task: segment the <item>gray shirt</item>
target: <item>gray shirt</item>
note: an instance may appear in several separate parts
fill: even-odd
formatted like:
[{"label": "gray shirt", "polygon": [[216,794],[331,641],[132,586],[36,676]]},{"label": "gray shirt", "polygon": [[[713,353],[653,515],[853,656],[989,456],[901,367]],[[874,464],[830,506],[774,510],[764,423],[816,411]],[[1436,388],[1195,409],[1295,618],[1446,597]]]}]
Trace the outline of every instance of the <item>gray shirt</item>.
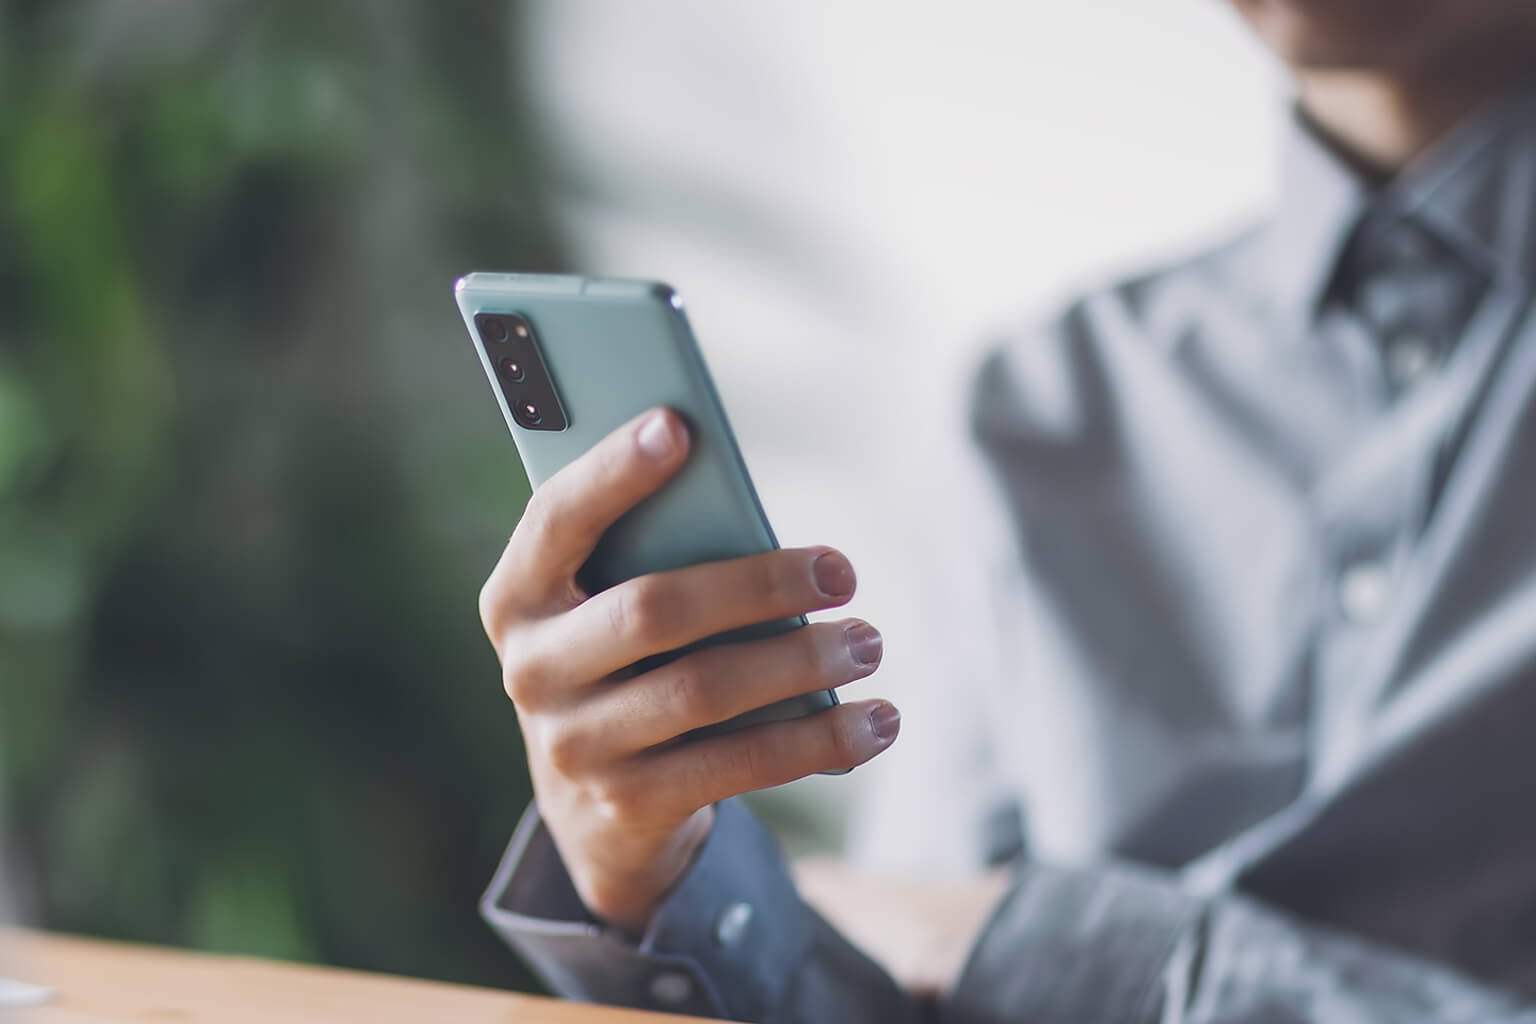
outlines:
[{"label": "gray shirt", "polygon": [[[990,766],[990,845],[1032,851],[944,1011],[956,1020],[1462,1020],[1514,1014],[1513,1002],[1453,971],[1536,998],[1536,618],[1536,83],[1468,121],[1403,174],[1380,188],[1361,178],[1302,123],[1288,142],[1281,200],[1272,219],[1198,258],[1084,298],[1051,324],[1001,341],[976,379],[974,431],[1010,525],[1012,551],[994,565],[1008,677],[975,686]],[[638,948],[585,920],[534,815],[526,821],[485,902],[486,917],[569,995],[759,1019],[900,1020],[920,1012],[796,900],[769,843],[732,807]]]},{"label": "gray shirt", "polygon": [[1192,262],[1086,299],[1048,331],[1000,346],[976,391],[976,429],[1008,508],[1022,556],[1000,595],[1019,624],[1011,663],[1030,666],[1016,685],[998,689],[998,721],[1049,714],[1015,769],[1039,849],[1069,857],[1109,854],[1186,871],[1215,886],[1233,883],[1319,918],[1424,951],[1536,992],[1536,803],[1527,752],[1536,733],[1536,418],[1536,90],[1527,90],[1498,110],[1472,120],[1388,187],[1373,193],[1305,129],[1291,137],[1278,215],[1271,222]]}]

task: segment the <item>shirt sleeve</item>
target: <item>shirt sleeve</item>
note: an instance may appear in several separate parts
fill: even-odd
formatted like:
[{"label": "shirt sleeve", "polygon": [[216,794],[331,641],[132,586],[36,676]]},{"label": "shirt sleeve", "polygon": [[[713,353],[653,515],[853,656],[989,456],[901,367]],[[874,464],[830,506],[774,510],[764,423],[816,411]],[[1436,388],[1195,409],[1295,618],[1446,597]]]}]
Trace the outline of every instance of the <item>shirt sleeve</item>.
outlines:
[{"label": "shirt sleeve", "polygon": [[675,1013],[787,1024],[827,1020],[898,1024],[921,1019],[922,1008],[899,990],[889,977],[801,902],[771,836],[734,800],[718,805],[714,827],[695,860],[657,912],[647,933],[637,943],[595,920],[582,905],[535,805],[526,812],[480,905],[484,919],[558,994],[573,999]]},{"label": "shirt sleeve", "polygon": [[1068,870],[1032,865],[1021,868],[1010,891],[990,920],[945,1008],[946,1021],[1074,1022],[1080,1024],[1242,1024],[1261,1021],[1394,1021],[1403,1024],[1443,1024],[1474,1020],[1491,1024],[1536,1024],[1536,1012],[1510,995],[1474,981],[1446,967],[1294,918],[1240,895],[1197,898],[1173,876],[1120,865]]},{"label": "shirt sleeve", "polygon": [[1116,864],[1073,870],[1026,864],[987,924],[955,989],[936,1008],[913,999],[799,900],[773,840],[742,807],[732,801],[719,805],[713,833],[638,943],[600,924],[584,910],[535,807],[526,813],[481,905],[490,925],[564,997],[652,1010],[778,1024],[838,1021],[853,1024],[915,1024],[932,1018],[955,1024],[1003,1021],[1090,1024],[1234,1024],[1253,1021],[1378,1020],[1430,1024],[1477,1020],[1489,1024],[1536,1024],[1536,1011],[1509,995],[1434,963],[1291,917],[1240,895],[1198,897],[1172,875]]}]

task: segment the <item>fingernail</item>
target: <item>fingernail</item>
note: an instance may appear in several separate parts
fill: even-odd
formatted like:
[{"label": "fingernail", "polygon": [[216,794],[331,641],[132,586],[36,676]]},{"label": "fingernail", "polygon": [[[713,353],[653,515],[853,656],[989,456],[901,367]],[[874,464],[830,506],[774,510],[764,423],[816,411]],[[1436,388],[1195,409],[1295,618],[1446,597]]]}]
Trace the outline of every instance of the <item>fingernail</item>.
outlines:
[{"label": "fingernail", "polygon": [[848,627],[845,631],[849,651],[856,665],[863,666],[872,666],[878,664],[881,658],[883,649],[883,639],[878,630],[866,623],[859,623]]},{"label": "fingernail", "polygon": [[837,552],[829,551],[822,554],[815,559],[812,566],[814,583],[822,594],[830,598],[846,598],[853,593],[855,586],[855,577],[852,568],[847,559]]},{"label": "fingernail", "polygon": [[642,451],[651,458],[659,460],[669,457],[674,451],[675,441],[671,427],[664,413],[655,412],[641,425],[636,438],[637,442]]},{"label": "fingernail", "polygon": [[870,723],[872,731],[877,739],[883,744],[888,744],[895,739],[900,729],[901,716],[899,710],[891,704],[882,702],[870,713]]}]

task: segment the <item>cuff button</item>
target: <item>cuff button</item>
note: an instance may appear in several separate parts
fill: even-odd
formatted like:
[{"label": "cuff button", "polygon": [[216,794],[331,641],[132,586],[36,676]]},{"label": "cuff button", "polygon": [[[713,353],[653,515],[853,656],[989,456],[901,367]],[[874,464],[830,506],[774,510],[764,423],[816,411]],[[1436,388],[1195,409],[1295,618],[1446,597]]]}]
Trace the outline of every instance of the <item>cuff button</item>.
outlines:
[{"label": "cuff button", "polygon": [[725,907],[718,916],[715,924],[714,935],[715,940],[721,947],[730,948],[739,944],[748,929],[754,913],[752,906],[744,902],[734,902]]},{"label": "cuff button", "polygon": [[653,1000],[658,1003],[670,1006],[678,1006],[687,1002],[693,996],[693,983],[685,974],[678,972],[666,972],[655,975],[650,982],[649,991]]}]

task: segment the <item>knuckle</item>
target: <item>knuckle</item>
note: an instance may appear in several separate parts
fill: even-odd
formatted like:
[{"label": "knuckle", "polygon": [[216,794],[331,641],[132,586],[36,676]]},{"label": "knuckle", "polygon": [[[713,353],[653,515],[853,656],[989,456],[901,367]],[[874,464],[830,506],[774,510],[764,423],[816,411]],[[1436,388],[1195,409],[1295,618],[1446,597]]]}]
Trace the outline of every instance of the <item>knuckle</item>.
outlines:
[{"label": "knuckle", "polygon": [[759,560],[756,567],[756,578],[754,582],[754,590],[765,606],[777,609],[796,609],[804,603],[804,574],[792,559],[779,554]]},{"label": "knuckle", "polygon": [[724,763],[722,770],[727,777],[737,780],[740,787],[744,789],[759,788],[764,782],[765,755],[760,745],[751,737],[742,737],[742,741],[731,745],[723,756]]},{"label": "knuckle", "polygon": [[794,646],[793,655],[795,659],[794,670],[801,680],[820,682],[834,675],[833,668],[836,659],[831,656],[831,648],[842,640],[840,627],[819,625],[815,627],[795,631],[797,642]]},{"label": "knuckle", "polygon": [[546,538],[555,518],[553,511],[549,506],[553,503],[550,489],[547,485],[535,489],[529,498],[513,534],[513,543],[531,543],[536,544]]},{"label": "knuckle", "polygon": [[509,660],[503,667],[503,687],[506,694],[513,704],[520,707],[529,703],[537,688],[537,682],[527,663],[520,660]]},{"label": "knuckle", "polygon": [[673,714],[687,722],[713,721],[720,702],[715,687],[710,685],[711,674],[706,667],[706,658],[684,658],[669,666],[669,676],[666,686],[666,699]]},{"label": "knuckle", "polygon": [[514,634],[507,637],[502,653],[502,675],[504,691],[510,700],[520,708],[536,702],[544,682],[544,672],[539,659],[525,640]]},{"label": "knuckle", "polygon": [[483,630],[494,646],[497,644],[500,598],[499,588],[492,586],[496,577],[492,576],[482,586],[478,594],[477,607]]},{"label": "knuckle", "polygon": [[669,634],[672,622],[676,617],[676,600],[669,587],[655,579],[642,577],[623,585],[616,591],[610,614],[613,630],[622,637],[639,642],[650,642],[663,639]]},{"label": "knuckle", "polygon": [[859,745],[855,737],[856,726],[843,715],[830,714],[821,716],[825,721],[824,725],[826,750],[832,767],[840,768],[853,767],[861,761]]},{"label": "knuckle", "polygon": [[477,607],[483,630],[494,648],[499,654],[505,642],[508,627],[517,617],[516,596],[507,585],[507,579],[503,566],[498,565],[481,587],[477,599]]},{"label": "knuckle", "polygon": [[644,788],[636,784],[628,774],[611,773],[594,782],[591,788],[592,803],[601,817],[616,827],[625,828],[647,820],[647,799]]},{"label": "knuckle", "polygon": [[587,738],[579,730],[566,726],[552,726],[547,731],[543,743],[544,759],[559,775],[570,776],[576,774],[586,762],[586,752],[589,744]]},{"label": "knuckle", "polygon": [[586,543],[591,540],[582,528],[583,517],[569,513],[576,503],[571,486],[560,486],[565,482],[552,480],[533,491],[524,509],[523,515],[513,533],[512,544],[525,553],[524,561],[532,563],[531,553]]},{"label": "knuckle", "polygon": [[615,435],[610,436],[609,443],[600,445],[591,452],[593,476],[600,480],[612,480],[622,475],[636,464],[637,454],[628,428],[620,428]]}]

